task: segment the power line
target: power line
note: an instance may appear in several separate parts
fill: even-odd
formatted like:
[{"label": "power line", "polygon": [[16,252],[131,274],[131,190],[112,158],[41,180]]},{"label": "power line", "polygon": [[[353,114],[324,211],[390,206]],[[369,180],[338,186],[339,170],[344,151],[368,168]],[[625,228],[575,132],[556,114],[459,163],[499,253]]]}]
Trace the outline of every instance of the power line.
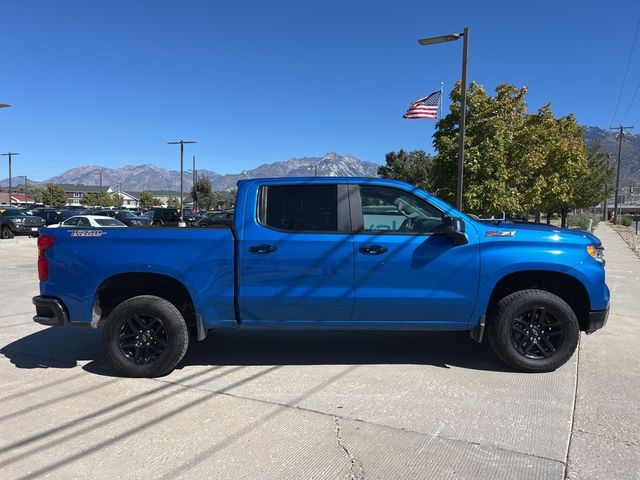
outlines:
[{"label": "power line", "polygon": [[640,82],[639,82],[637,87],[632,98],[630,103],[626,110],[624,115],[620,123],[623,123],[632,107],[634,102],[637,95],[640,90]]},{"label": "power line", "polygon": [[610,129],[614,121],[617,114],[621,99],[624,89],[626,82],[627,77],[633,54],[639,29],[640,29],[640,21],[639,19],[634,36],[632,45],[627,64],[622,84],[613,117],[610,124]]}]

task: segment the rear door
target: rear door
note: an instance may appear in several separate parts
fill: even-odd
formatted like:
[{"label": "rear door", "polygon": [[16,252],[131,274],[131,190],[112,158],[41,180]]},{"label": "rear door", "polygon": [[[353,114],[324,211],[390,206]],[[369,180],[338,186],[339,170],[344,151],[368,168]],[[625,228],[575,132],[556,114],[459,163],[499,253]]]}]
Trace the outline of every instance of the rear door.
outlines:
[{"label": "rear door", "polygon": [[259,187],[256,200],[258,216],[252,221],[245,219],[243,238],[239,240],[240,276],[240,320],[247,325],[287,324],[309,327],[350,322],[353,308],[353,251],[347,187],[343,185],[319,183],[299,185],[266,185]]},{"label": "rear door", "polygon": [[477,237],[471,228],[467,233],[469,244],[454,247],[450,238],[441,232],[443,211],[411,192],[386,186],[362,185],[351,187],[353,201],[355,268],[354,272],[355,294],[354,321],[381,325],[386,323],[410,328],[423,324],[431,328],[462,328],[466,326],[474,308],[479,276],[479,253]]}]

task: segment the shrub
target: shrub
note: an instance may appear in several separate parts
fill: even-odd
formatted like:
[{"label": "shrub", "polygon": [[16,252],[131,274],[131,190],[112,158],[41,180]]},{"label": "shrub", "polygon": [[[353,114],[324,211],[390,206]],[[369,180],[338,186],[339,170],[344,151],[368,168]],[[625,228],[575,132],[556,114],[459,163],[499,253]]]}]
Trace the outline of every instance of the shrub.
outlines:
[{"label": "shrub", "polygon": [[632,217],[628,215],[624,215],[621,220],[622,225],[629,227],[632,223]]},{"label": "shrub", "polygon": [[593,220],[592,228],[595,228],[599,221],[599,217],[586,213],[569,213],[567,217],[567,225],[570,227],[578,228],[583,230],[587,230],[589,224],[589,220]]}]

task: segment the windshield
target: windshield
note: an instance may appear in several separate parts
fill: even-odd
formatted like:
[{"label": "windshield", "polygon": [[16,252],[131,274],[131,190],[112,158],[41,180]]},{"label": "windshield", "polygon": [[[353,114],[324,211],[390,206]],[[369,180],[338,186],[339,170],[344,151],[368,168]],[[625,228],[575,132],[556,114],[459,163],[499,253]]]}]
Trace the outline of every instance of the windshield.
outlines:
[{"label": "windshield", "polygon": [[117,219],[113,219],[109,218],[111,219],[95,219],[95,221],[98,225],[103,226],[124,226],[124,224],[118,220]]},{"label": "windshield", "polygon": [[26,212],[22,210],[12,209],[7,209],[1,213],[5,216],[17,216],[21,217],[28,216]]},{"label": "windshield", "polygon": [[136,217],[136,215],[131,212],[127,211],[122,211],[118,213],[119,218],[120,217],[127,218]]}]

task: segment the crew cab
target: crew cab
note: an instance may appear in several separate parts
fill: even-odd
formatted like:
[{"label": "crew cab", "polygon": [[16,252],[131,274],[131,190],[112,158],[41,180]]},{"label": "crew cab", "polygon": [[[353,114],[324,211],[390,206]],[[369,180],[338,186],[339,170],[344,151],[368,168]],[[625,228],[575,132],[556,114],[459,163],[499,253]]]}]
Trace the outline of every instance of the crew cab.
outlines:
[{"label": "crew cab", "polygon": [[103,327],[103,347],[111,364],[126,375],[152,377],[170,373],[185,355],[189,343],[221,328],[335,330],[465,330],[479,343],[485,336],[499,359],[518,371],[543,372],[559,368],[574,354],[581,330],[590,333],[604,326],[608,316],[609,292],[605,282],[603,248],[599,239],[590,233],[531,224],[487,224],[475,220],[432,195],[401,181],[375,178],[310,177],[240,180],[233,224],[216,228],[42,229],[38,243],[40,294],[32,300],[36,307],[35,321],[43,325]]}]

